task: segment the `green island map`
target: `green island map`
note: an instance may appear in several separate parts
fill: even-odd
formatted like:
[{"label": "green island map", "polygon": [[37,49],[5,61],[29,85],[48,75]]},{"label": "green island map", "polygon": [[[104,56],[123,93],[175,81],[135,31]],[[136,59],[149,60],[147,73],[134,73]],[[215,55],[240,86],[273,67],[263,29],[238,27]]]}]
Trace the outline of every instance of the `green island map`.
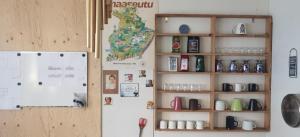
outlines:
[{"label": "green island map", "polygon": [[135,7],[125,7],[118,10],[114,10],[112,14],[114,16],[118,18],[119,19],[118,30],[116,26],[115,25],[113,33],[109,36],[110,50],[110,52],[106,59],[108,61],[122,61],[126,59],[133,58],[137,58],[135,57],[141,58],[141,57],[150,44],[154,36],[154,30],[146,27],[144,21],[142,21],[142,18],[137,15],[137,8]]}]

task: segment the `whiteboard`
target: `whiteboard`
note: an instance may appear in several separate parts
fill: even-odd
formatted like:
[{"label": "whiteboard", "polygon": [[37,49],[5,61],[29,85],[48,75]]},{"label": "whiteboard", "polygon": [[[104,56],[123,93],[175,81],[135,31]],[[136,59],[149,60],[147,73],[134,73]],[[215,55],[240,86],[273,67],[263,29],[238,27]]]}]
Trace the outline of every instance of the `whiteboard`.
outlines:
[{"label": "whiteboard", "polygon": [[21,80],[20,60],[16,53],[12,52],[1,52],[0,57],[0,98],[1,102],[0,105],[0,109],[18,109],[20,104],[20,95],[21,87],[19,84]]},{"label": "whiteboard", "polygon": [[[6,64],[10,68],[5,76],[0,78],[0,82],[3,83],[3,82],[10,83],[7,85],[1,85],[0,88],[7,89],[9,93],[14,93],[12,92],[18,91],[19,101],[19,106],[86,106],[87,100],[87,52],[0,52],[1,56],[2,68]],[[13,90],[19,87],[19,90]],[[12,84],[17,82],[17,84]]]}]

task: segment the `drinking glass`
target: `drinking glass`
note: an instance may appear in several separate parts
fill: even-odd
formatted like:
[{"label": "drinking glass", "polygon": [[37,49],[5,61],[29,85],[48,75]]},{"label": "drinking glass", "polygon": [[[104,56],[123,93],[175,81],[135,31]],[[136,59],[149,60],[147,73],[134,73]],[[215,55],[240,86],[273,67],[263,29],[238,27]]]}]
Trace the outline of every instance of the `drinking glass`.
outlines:
[{"label": "drinking glass", "polygon": [[197,91],[199,89],[197,87],[199,86],[196,84],[191,84],[190,87],[190,91]]},{"label": "drinking glass", "polygon": [[188,84],[183,84],[183,91],[187,91],[188,87]]},{"label": "drinking glass", "polygon": [[163,86],[163,88],[161,88],[165,91],[168,90],[169,86],[169,84],[168,83],[164,83]]},{"label": "drinking glass", "polygon": [[181,89],[181,84],[177,83],[175,85],[175,89],[176,91],[180,91]]},{"label": "drinking glass", "polygon": [[247,48],[247,52],[248,54],[252,53],[252,48]]},{"label": "drinking glass", "polygon": [[234,52],[234,48],[230,47],[228,48],[227,49],[227,53],[233,53]]},{"label": "drinking glass", "polygon": [[170,91],[174,90],[174,84],[172,83],[169,84],[169,89]]},{"label": "drinking glass", "polygon": [[260,54],[264,54],[264,48],[259,48],[259,52]]},{"label": "drinking glass", "polygon": [[202,84],[197,84],[196,90],[199,91],[201,91],[202,90],[201,85]]},{"label": "drinking glass", "polygon": [[238,48],[233,48],[233,53],[240,53],[240,49]]}]

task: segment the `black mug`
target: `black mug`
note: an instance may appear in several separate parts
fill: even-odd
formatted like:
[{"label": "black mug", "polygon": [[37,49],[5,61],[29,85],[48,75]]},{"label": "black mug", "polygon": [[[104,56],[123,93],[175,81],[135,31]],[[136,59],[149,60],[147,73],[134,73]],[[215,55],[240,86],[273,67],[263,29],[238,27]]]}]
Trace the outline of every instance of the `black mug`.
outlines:
[{"label": "black mug", "polygon": [[249,83],[248,86],[248,91],[251,92],[258,91],[259,89],[259,88],[258,84],[253,83]]},{"label": "black mug", "polygon": [[248,110],[253,111],[257,111],[262,109],[262,105],[255,99],[250,99],[248,106]]},{"label": "black mug", "polygon": [[228,83],[223,83],[222,86],[222,91],[228,92],[226,91],[232,91],[233,89],[233,85],[232,85]]},{"label": "black mug", "polygon": [[233,116],[227,116],[226,119],[226,129],[231,130],[229,129],[234,129],[234,128],[238,127],[238,120],[237,122]]},{"label": "black mug", "polygon": [[201,105],[199,104],[197,99],[190,99],[189,102],[189,109],[192,110],[197,110],[201,108]]}]

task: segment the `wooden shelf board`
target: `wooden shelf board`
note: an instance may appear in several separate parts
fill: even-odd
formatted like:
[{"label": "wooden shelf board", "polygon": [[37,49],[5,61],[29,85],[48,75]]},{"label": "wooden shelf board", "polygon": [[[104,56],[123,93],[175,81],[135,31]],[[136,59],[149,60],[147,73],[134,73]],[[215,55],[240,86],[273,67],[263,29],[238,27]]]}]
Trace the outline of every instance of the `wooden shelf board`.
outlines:
[{"label": "wooden shelf board", "polygon": [[204,17],[208,18],[212,17],[221,18],[259,18],[263,19],[270,18],[272,17],[269,15],[238,15],[230,14],[232,15],[226,14],[228,15],[220,14],[180,14],[164,13],[163,13],[156,14],[156,17]]},{"label": "wooden shelf board", "polygon": [[212,74],[209,72],[188,72],[174,71],[159,71],[156,73],[161,74],[203,74],[201,75],[206,74]]},{"label": "wooden shelf board", "polygon": [[214,74],[225,75],[267,75],[270,73],[257,73],[253,72],[249,73],[237,72],[217,72]]},{"label": "wooden shelf board", "polygon": [[260,128],[255,128],[255,129],[251,131],[240,129],[242,128],[239,128],[228,130],[226,128],[220,127],[215,127],[214,129],[210,129],[206,127],[207,128],[205,128],[201,130],[194,129],[190,130],[186,129],[162,129],[156,128],[156,131],[172,131],[176,132],[177,131],[192,132],[209,132],[207,131],[212,132],[268,132],[269,130],[270,129],[259,127]]},{"label": "wooden shelf board", "polygon": [[265,53],[261,54],[257,53],[217,53],[212,55],[221,56],[268,56],[271,54]]},{"label": "wooden shelf board", "polygon": [[210,37],[211,35],[212,34],[204,33],[189,33],[185,34],[177,33],[156,33],[156,36],[183,36],[181,37],[186,36],[193,36],[206,37]]},{"label": "wooden shelf board", "polygon": [[258,91],[252,92],[244,91],[240,92],[228,91],[230,92],[226,91],[228,92],[222,91],[217,91],[214,93],[219,94],[265,94],[265,91]]},{"label": "wooden shelf board", "polygon": [[264,38],[268,37],[268,34],[217,34],[214,36],[219,37],[245,37],[260,38]]},{"label": "wooden shelf board", "polygon": [[270,130],[266,128],[260,128],[262,127],[259,128],[255,128],[255,129],[251,131],[240,129],[242,128],[237,128],[229,130],[224,127],[215,127],[212,131],[228,132],[266,132]]},{"label": "wooden shelf board", "polygon": [[204,109],[194,110],[184,109],[177,111],[174,110],[170,108],[157,108],[157,111],[160,112],[210,112],[211,109]]},{"label": "wooden shelf board", "polygon": [[159,52],[161,53],[157,53],[156,55],[161,56],[172,56],[170,55],[176,56],[185,55],[194,56],[198,55],[209,56],[213,55],[210,53],[171,53]]},{"label": "wooden shelf board", "polygon": [[188,129],[162,129],[156,128],[156,131],[178,131],[191,132],[199,132],[203,131],[201,132],[206,131],[212,131],[210,129],[206,127],[207,128],[205,128],[201,130],[195,129],[190,129],[192,130]]},{"label": "wooden shelf board", "polygon": [[198,94],[209,94],[212,92],[208,90],[194,91],[183,91],[169,90],[158,90],[158,93],[183,93]]},{"label": "wooden shelf board", "polygon": [[265,110],[255,111],[246,110],[238,111],[224,110],[214,110],[214,112],[219,113],[262,113],[267,112]]}]

